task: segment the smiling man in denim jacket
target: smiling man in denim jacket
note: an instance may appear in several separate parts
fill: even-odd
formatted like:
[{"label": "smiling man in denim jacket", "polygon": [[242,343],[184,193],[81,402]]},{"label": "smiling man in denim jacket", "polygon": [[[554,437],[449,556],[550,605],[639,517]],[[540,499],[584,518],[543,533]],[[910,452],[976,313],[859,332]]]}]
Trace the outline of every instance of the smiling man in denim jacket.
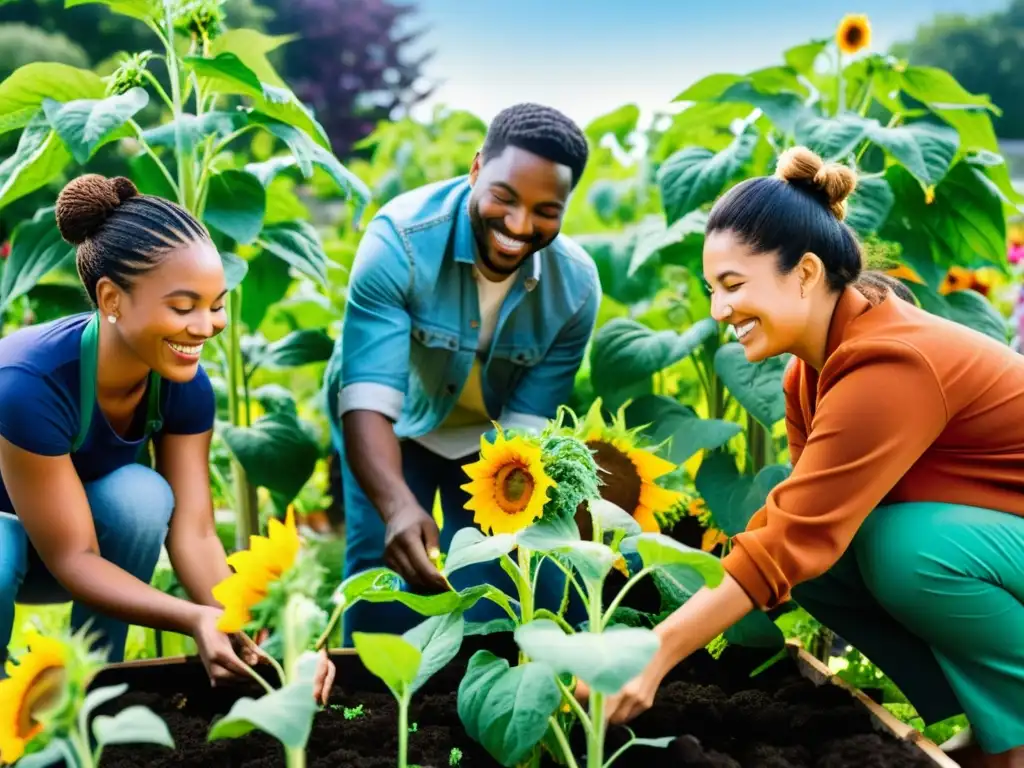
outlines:
[{"label": "smiling man in denim jacket", "polygon": [[[493,429],[492,420],[508,427],[539,429],[568,400],[595,323],[602,290],[591,256],[560,232],[568,199],[584,170],[589,149],[582,131],[559,111],[534,104],[520,104],[502,111],[493,122],[468,176],[428,185],[390,200],[369,223],[352,266],[343,330],[328,369],[325,383],[335,445],[341,456],[347,538],[345,576],[384,564],[398,572],[415,592],[433,592],[447,588],[427,552],[435,546],[446,552],[456,530],[474,524],[461,485],[469,481],[461,467],[478,458],[481,436]],[[345,645],[351,646],[351,631],[402,632],[423,618],[400,605],[359,602],[345,614]],[[510,590],[511,582],[495,562],[458,571],[451,578],[455,588],[487,582]],[[538,605],[557,609],[563,592],[558,573],[544,574]],[[466,616],[480,621],[505,615],[489,601],[483,601]],[[445,524],[440,534],[429,512],[440,489]]]}]

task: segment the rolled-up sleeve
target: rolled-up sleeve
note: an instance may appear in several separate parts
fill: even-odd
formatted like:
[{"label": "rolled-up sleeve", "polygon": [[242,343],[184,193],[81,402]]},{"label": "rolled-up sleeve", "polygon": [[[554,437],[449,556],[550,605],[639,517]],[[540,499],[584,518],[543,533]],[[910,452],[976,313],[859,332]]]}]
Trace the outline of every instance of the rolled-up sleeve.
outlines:
[{"label": "rolled-up sleeve", "polygon": [[411,285],[411,266],[398,234],[386,218],[379,216],[371,221],[360,242],[351,271],[341,341],[341,384],[337,405],[339,420],[347,411],[369,410],[381,413],[397,422],[402,412],[409,374],[410,324],[407,301]]},{"label": "rolled-up sleeve", "polygon": [[543,429],[548,419],[555,418],[559,406],[568,402],[580,367],[595,326],[601,298],[600,286],[594,271],[594,279],[582,304],[562,329],[545,357],[524,374],[500,417],[500,422],[505,425],[534,430]]},{"label": "rolled-up sleeve", "polygon": [[733,538],[731,551],[723,559],[723,566],[761,609],[770,609],[789,599],[791,587],[825,573],[844,553],[862,523],[941,433],[948,420],[946,401],[935,371],[914,347],[890,340],[859,344],[854,349],[836,351],[823,370],[819,385],[821,393],[805,445],[799,450],[792,474],[769,493],[765,505],[753,516],[746,530]]}]

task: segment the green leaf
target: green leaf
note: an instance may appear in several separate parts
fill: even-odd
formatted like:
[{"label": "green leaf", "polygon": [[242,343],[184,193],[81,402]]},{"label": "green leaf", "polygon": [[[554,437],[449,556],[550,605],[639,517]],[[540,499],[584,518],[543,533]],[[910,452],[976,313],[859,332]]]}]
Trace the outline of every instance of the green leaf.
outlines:
[{"label": "green leaf", "polygon": [[886,178],[866,177],[858,180],[857,186],[850,198],[846,221],[859,235],[866,236],[879,230],[886,222],[894,206],[895,196]]},{"label": "green leaf", "polygon": [[543,553],[552,552],[575,541],[581,541],[580,531],[573,517],[556,517],[546,516],[519,532],[516,536],[517,545],[534,552]]},{"label": "green leaf", "polygon": [[595,526],[599,526],[602,532],[622,531],[627,535],[639,534],[642,529],[634,517],[617,505],[599,497],[587,501],[588,509]]},{"label": "green leaf", "polygon": [[296,221],[265,228],[258,240],[260,246],[316,282],[327,290],[327,258],[317,231],[311,224],[303,221]]},{"label": "green leaf", "polygon": [[94,4],[100,4],[106,6],[116,13],[143,21],[162,18],[162,6],[154,0],[65,0],[65,9],[83,5]]},{"label": "green leaf", "polygon": [[872,141],[882,147],[893,157],[904,165],[908,171],[924,185],[929,186],[938,184],[949,170],[951,164],[959,149],[959,134],[949,127],[920,122],[896,127],[875,127],[871,129],[870,136]]},{"label": "green leaf", "polygon": [[[398,602],[424,616],[438,616],[454,612],[465,612],[481,599],[490,598],[501,591],[491,585],[486,584],[467,588],[460,592],[449,591],[426,595],[397,590],[375,590],[362,593],[361,599],[374,603]],[[508,604],[508,599],[505,595],[503,603]],[[498,596],[497,602],[502,603],[502,598]]]},{"label": "green leaf", "polygon": [[79,99],[102,99],[105,94],[105,84],[100,76],[91,71],[56,62],[35,62],[21,66],[0,84],[0,134],[27,126],[40,110],[45,99],[67,102]]},{"label": "green leaf", "polygon": [[24,221],[15,227],[11,241],[11,250],[0,279],[0,312],[5,311],[13,302],[33,289],[43,278],[64,261],[73,258],[75,248],[61,238],[52,206],[38,210],[31,220]]},{"label": "green leaf", "polygon": [[729,536],[734,536],[744,531],[750,519],[764,504],[770,491],[790,474],[791,468],[784,465],[770,465],[763,468],[756,476],[740,475],[733,456],[725,451],[709,454],[703,461],[695,479],[695,486],[698,492],[706,501],[715,524]]},{"label": "green leaf", "polygon": [[353,197],[358,201],[354,217],[359,220],[366,204],[372,199],[372,193],[366,183],[347,168],[329,151],[315,142],[308,134],[291,125],[276,121],[269,120],[262,122],[268,130],[287,144],[301,172],[307,179],[312,177],[314,164],[321,167],[345,195]]},{"label": "green leaf", "polygon": [[76,161],[84,165],[94,154],[98,148],[112,140],[133,134],[132,130],[126,127],[127,122],[149,103],[148,93],[142,87],[134,87],[125,93],[101,99],[80,99],[67,102],[60,102],[50,98],[43,99],[43,110],[50,124],[68,148]]},{"label": "green leaf", "polygon": [[248,262],[231,252],[221,251],[220,255],[223,267],[224,267],[226,284],[229,291],[234,290],[243,280],[248,272],[249,266]]},{"label": "green leaf", "polygon": [[919,182],[902,166],[891,166],[886,172],[886,177],[895,195],[895,207],[886,227],[879,233],[882,237],[902,243],[906,247],[926,247],[933,263],[944,273],[949,266],[956,264],[976,265],[982,261],[1002,268],[1006,261],[1006,221],[1001,200],[970,163],[961,161],[954,166],[936,188],[934,199],[929,205]]},{"label": "green leaf", "polygon": [[47,768],[58,763],[63,768],[74,767],[78,765],[74,750],[65,738],[56,738],[46,745],[42,750],[24,755],[15,765],[19,768]]},{"label": "green leaf", "polygon": [[334,349],[334,341],[322,330],[307,329],[293,332],[269,345],[256,363],[262,368],[281,369],[328,361]]},{"label": "green leaf", "polygon": [[607,545],[594,541],[578,540],[547,551],[551,554],[561,555],[563,559],[576,569],[588,587],[599,590],[618,557],[617,553]]},{"label": "green leaf", "polygon": [[567,674],[574,675],[596,691],[607,694],[615,694],[627,683],[643,671],[658,650],[659,644],[658,637],[650,629],[613,625],[600,632],[586,632],[566,635],[556,622],[545,619],[536,619],[518,628],[515,633],[515,640],[524,653],[532,660],[550,667],[556,675]]},{"label": "green leaf", "polygon": [[192,151],[204,140],[208,137],[223,139],[236,130],[246,125],[248,121],[247,113],[239,111],[230,112],[222,111],[212,111],[199,116],[187,113],[181,115],[176,119],[143,131],[143,138],[152,147],[164,147],[176,150],[176,133],[180,124],[183,146],[188,151]]},{"label": "green leaf", "polygon": [[660,607],[660,612],[664,614],[672,612],[682,605],[701,589],[705,587],[705,582],[702,576],[695,570],[687,566],[666,566],[654,571],[651,576],[661,598]]},{"label": "green leaf", "polygon": [[747,361],[743,347],[739,342],[730,342],[720,347],[715,353],[714,362],[715,371],[733,396],[756,420],[768,429],[785,416],[785,400],[782,381],[789,355],[781,355],[756,363]]},{"label": "green leaf", "polygon": [[300,658],[298,679],[284,687],[264,695],[258,699],[243,697],[236,702],[225,716],[214,723],[208,735],[209,741],[227,738],[238,738],[258,729],[270,735],[286,747],[296,749],[306,748],[317,706],[313,696],[313,678],[318,662],[317,654],[308,652]]},{"label": "green leaf", "polygon": [[517,624],[512,619],[505,617],[500,618],[479,622],[467,622],[464,631],[465,636],[480,636],[498,633],[499,632],[513,632]]},{"label": "green leaf", "polygon": [[257,178],[251,174],[241,170],[229,169],[213,175],[209,181],[208,195],[203,215],[204,220],[211,226],[241,244],[253,243],[263,227],[263,221],[266,205],[266,190]]},{"label": "green leaf", "polygon": [[286,413],[275,413],[262,416],[249,427],[223,425],[221,435],[244,469],[250,482],[286,497],[289,501],[295,497],[311,476],[320,457],[319,445],[294,415]]},{"label": "green leaf", "polygon": [[996,308],[982,295],[972,290],[955,291],[943,296],[930,287],[909,281],[904,282],[919,301],[923,309],[931,313],[958,323],[988,336],[1004,344],[1008,342],[1008,331],[1006,321]]},{"label": "green leaf", "polygon": [[414,682],[417,678],[423,656],[419,649],[403,637],[384,633],[375,633],[353,632],[352,638],[356,651],[367,670],[382,680],[396,699],[402,699],[412,695]]},{"label": "green leaf", "polygon": [[673,331],[654,331],[631,318],[616,318],[603,325],[594,336],[590,355],[591,377],[596,391],[600,394],[617,390],[644,380],[687,357],[694,352],[717,331],[717,323],[711,318],[702,319],[681,334]]},{"label": "green leaf", "polygon": [[157,744],[171,749],[175,749],[175,743],[165,722],[148,708],[143,706],[129,706],[113,716],[100,715],[95,718],[92,725],[94,735],[100,747],[116,744]]},{"label": "green leaf", "polygon": [[465,623],[462,613],[458,612],[428,618],[403,634],[403,638],[422,653],[417,674],[410,687],[409,693],[413,694],[418,690],[435,674],[455,658],[461,647],[465,629]]},{"label": "green leaf", "polygon": [[819,56],[824,52],[831,40],[827,38],[821,38],[789,48],[784,52],[783,57],[787,65],[800,74],[809,75],[813,70],[814,64]]},{"label": "green leaf", "polygon": [[493,758],[506,768],[512,768],[521,762],[543,738],[549,727],[548,719],[558,708],[561,696],[553,671],[545,665],[532,662],[510,667],[509,662],[482,649],[473,655],[458,688],[457,711],[468,736],[484,747]]},{"label": "green leaf", "polygon": [[260,97],[265,95],[263,86],[258,77],[235,53],[224,51],[211,58],[202,56],[191,55],[183,58],[183,63],[197,73],[204,88],[211,85],[223,91],[234,87],[251,96]]},{"label": "green leaf", "polygon": [[837,161],[845,159],[868,136],[871,129],[878,126],[877,121],[849,114],[833,118],[823,117],[813,113],[807,113],[797,122],[795,136],[796,142],[809,148],[818,154],[826,161]]},{"label": "green leaf", "polygon": [[263,321],[268,309],[284,298],[292,281],[289,275],[289,263],[265,250],[248,262],[248,270],[242,284],[243,298],[241,313],[243,322],[250,330],[255,331]]},{"label": "green leaf", "polygon": [[627,423],[631,428],[644,425],[644,433],[656,444],[667,443],[666,457],[675,464],[682,464],[699,451],[717,449],[742,432],[742,426],[732,421],[717,419],[704,419],[698,416],[692,407],[685,405],[674,399],[659,395],[645,395],[632,402],[625,411]]},{"label": "green leaf", "polygon": [[696,256],[701,253],[708,214],[697,209],[683,216],[670,227],[666,228],[664,222],[654,217],[654,226],[644,226],[651,220],[646,218],[637,229],[637,238],[627,272],[627,277],[633,277],[640,268],[656,255],[664,253],[666,262],[690,267],[688,256]]},{"label": "green leaf", "polygon": [[625,147],[628,136],[635,131],[640,114],[639,107],[635,104],[629,103],[596,118],[587,125],[584,131],[589,140],[597,146],[606,134],[614,135],[619,145]]},{"label": "green leaf", "polygon": [[454,535],[445,560],[443,573],[448,576],[460,569],[477,564],[492,561],[510,552],[516,545],[516,538],[514,534],[497,534],[489,537],[474,527],[466,527],[458,530]]},{"label": "green leaf", "polygon": [[106,686],[90,690],[86,696],[79,712],[79,723],[87,723],[90,716],[95,709],[117,698],[125,693],[129,687],[127,683],[123,683],[111,686]]},{"label": "green leaf", "polygon": [[71,160],[70,154],[55,132],[51,128],[42,112],[38,112],[31,120],[21,135],[15,153],[0,163],[0,209],[21,198],[41,188],[60,175]]},{"label": "green leaf", "polygon": [[908,66],[900,75],[901,87],[909,96],[931,107],[954,105],[983,107],[992,111],[998,111],[987,96],[973,94],[964,89],[950,73],[940,68],[920,66]]},{"label": "green leaf", "polygon": [[751,158],[758,140],[757,132],[748,129],[741,133],[725,150],[715,153],[702,147],[687,147],[670,156],[658,170],[657,177],[667,221],[671,225],[691,211],[715,199]]},{"label": "green leaf", "polygon": [[719,558],[709,553],[690,547],[663,534],[657,533],[645,532],[625,539],[622,543],[623,551],[627,546],[639,554],[645,568],[661,568],[675,566],[685,566],[697,572],[709,587],[717,587],[725,575]]}]

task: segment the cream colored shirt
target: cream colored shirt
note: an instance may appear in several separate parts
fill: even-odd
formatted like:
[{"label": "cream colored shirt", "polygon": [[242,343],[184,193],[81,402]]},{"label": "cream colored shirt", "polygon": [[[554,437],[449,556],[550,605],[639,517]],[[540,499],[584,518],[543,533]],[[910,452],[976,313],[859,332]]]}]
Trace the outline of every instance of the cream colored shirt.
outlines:
[{"label": "cream colored shirt", "polygon": [[516,277],[516,272],[499,282],[488,280],[479,270],[474,267],[474,277],[478,288],[480,323],[477,355],[462,391],[451,413],[438,429],[414,440],[433,452],[449,459],[458,459],[479,451],[481,436],[493,427],[483,400],[481,380],[481,361],[486,357],[496,326],[501,307]]}]

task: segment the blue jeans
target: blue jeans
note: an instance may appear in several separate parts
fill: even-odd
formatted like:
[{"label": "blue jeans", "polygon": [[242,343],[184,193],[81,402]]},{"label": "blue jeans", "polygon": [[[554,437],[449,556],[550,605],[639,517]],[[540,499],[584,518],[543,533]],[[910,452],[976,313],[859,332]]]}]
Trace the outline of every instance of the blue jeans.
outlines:
[{"label": "blue jeans", "polygon": [[[120,468],[101,478],[84,485],[96,532],[101,556],[146,583],[150,582],[164,542],[174,504],[172,489],[162,476],[141,464],[132,464]],[[7,657],[7,648],[13,629],[15,603],[32,604],[68,603],[72,598],[47,569],[34,549],[17,517],[8,513],[0,513],[0,670]],[[109,648],[109,662],[123,661],[128,624],[98,613],[86,605],[74,603],[71,615],[71,627],[76,630],[91,620],[90,631],[102,633],[96,646]]]},{"label": "blue jeans", "polygon": [[[470,480],[461,467],[478,459],[476,454],[457,460],[446,459],[409,440],[402,440],[401,445],[404,478],[420,505],[429,513],[439,488],[445,518],[439,543],[443,553],[448,551],[454,534],[461,528],[474,525],[472,512],[464,509],[469,495],[459,487]],[[386,566],[383,558],[385,527],[376,509],[360,487],[342,452],[341,461],[346,527],[346,545],[344,578],[373,567]],[[400,634],[424,620],[423,616],[398,603],[373,603],[359,601],[343,614],[343,646],[352,647],[352,631]],[[517,599],[515,584],[501,568],[498,560],[457,570],[448,580],[457,591],[479,584],[492,584]],[[565,582],[564,574],[548,559],[542,564],[535,597],[535,607],[557,611],[562,599]],[[466,621],[487,621],[508,616],[494,601],[483,599],[465,614]],[[565,618],[574,626],[586,619],[585,608],[573,589]]]}]

